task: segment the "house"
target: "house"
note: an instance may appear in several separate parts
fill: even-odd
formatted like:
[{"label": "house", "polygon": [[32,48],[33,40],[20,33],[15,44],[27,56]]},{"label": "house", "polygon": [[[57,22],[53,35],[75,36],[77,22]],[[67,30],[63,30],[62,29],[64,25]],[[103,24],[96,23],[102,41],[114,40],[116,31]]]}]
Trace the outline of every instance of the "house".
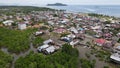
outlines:
[{"label": "house", "polygon": [[120,64],[120,46],[118,46],[114,48],[114,52],[116,53],[113,53],[110,57],[111,60],[116,63]]},{"label": "house", "polygon": [[120,31],[118,34],[117,32],[117,37],[119,37],[120,39]]},{"label": "house", "polygon": [[54,22],[52,21],[48,21],[49,26],[50,25],[54,25]]},{"label": "house", "polygon": [[44,49],[50,46],[46,44],[45,44],[41,46],[36,49],[40,52],[42,52],[42,49]]},{"label": "house", "polygon": [[60,46],[55,44],[50,44],[53,43],[53,40],[49,39],[43,42],[44,45],[40,46],[37,48],[38,52],[41,52],[45,54],[49,54],[53,53],[57,50],[60,49]]},{"label": "house", "polygon": [[104,50],[106,50],[112,52],[113,52],[113,45],[111,41],[108,41],[106,42],[102,45]]},{"label": "house", "polygon": [[4,21],[3,24],[6,26],[11,26],[14,21],[10,20],[6,20],[8,21]]},{"label": "house", "polygon": [[108,48],[109,49],[113,47],[115,45],[111,43],[113,42],[110,41],[108,41],[104,43],[103,46],[104,48]]},{"label": "house", "polygon": [[56,28],[58,29],[54,29],[54,32],[59,33],[63,33],[67,31],[63,28]]},{"label": "house", "polygon": [[115,51],[118,52],[120,52],[120,46],[116,46],[118,47],[115,47]]},{"label": "house", "polygon": [[72,39],[68,37],[61,37],[61,40],[66,42],[70,42]]},{"label": "house", "polygon": [[74,34],[71,34],[67,35],[67,37],[74,39],[76,36]]},{"label": "house", "polygon": [[46,54],[50,54],[55,52],[56,48],[53,46],[51,46],[45,49],[44,50],[43,52]]},{"label": "house", "polygon": [[36,31],[35,34],[36,36],[44,34],[44,32],[42,31]]},{"label": "house", "polygon": [[49,39],[43,42],[44,44],[48,44],[53,42],[53,40]]},{"label": "house", "polygon": [[70,46],[71,44],[72,46],[73,47],[79,43],[79,40],[74,40],[70,42]]},{"label": "house", "polygon": [[78,39],[84,40],[85,39],[85,35],[83,34],[75,34],[77,40]]},{"label": "house", "polygon": [[91,26],[91,29],[96,30],[101,29],[101,26]]},{"label": "house", "polygon": [[72,32],[76,34],[78,33],[78,31],[75,27],[71,27],[70,30]]},{"label": "house", "polygon": [[96,38],[101,38],[103,34],[103,32],[101,31],[97,33],[93,36]]},{"label": "house", "polygon": [[97,35],[93,35],[93,37],[98,38],[102,37],[101,36],[96,34]]},{"label": "house", "polygon": [[113,62],[120,64],[120,53],[115,53],[111,55],[110,58]]},{"label": "house", "polygon": [[23,30],[27,28],[26,23],[18,23],[18,29]]},{"label": "house", "polygon": [[62,24],[66,24],[68,21],[69,23],[69,19],[65,19],[67,18],[63,19],[64,20],[60,21]]},{"label": "house", "polygon": [[99,45],[97,46],[101,46],[107,41],[103,39],[96,39],[95,42],[95,44]]},{"label": "house", "polygon": [[112,34],[110,33],[105,33],[104,32],[103,37],[108,40],[112,39]]}]

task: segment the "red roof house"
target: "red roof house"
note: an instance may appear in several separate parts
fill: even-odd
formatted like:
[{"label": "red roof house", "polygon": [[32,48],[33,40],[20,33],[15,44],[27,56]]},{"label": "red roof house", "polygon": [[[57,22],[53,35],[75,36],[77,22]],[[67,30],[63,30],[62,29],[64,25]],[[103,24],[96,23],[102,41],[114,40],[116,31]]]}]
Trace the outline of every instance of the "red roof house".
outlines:
[{"label": "red roof house", "polygon": [[96,39],[95,41],[95,45],[96,44],[100,46],[101,46],[107,41],[104,39]]}]

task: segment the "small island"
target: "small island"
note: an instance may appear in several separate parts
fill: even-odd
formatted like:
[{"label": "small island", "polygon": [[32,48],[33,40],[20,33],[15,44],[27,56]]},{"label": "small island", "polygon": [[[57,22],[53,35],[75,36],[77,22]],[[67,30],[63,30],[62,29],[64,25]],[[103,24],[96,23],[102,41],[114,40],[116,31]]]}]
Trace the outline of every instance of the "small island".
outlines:
[{"label": "small island", "polygon": [[60,3],[57,3],[53,4],[47,4],[47,6],[68,6],[65,4]]}]

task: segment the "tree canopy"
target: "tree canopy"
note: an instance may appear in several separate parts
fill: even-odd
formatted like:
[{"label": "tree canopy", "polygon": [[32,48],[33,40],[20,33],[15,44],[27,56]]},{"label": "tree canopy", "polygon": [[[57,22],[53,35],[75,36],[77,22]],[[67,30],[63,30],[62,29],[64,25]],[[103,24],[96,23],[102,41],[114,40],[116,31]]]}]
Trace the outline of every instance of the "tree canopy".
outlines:
[{"label": "tree canopy", "polygon": [[15,66],[15,68],[77,68],[78,62],[78,52],[74,47],[73,49],[70,45],[66,44],[64,45],[63,46],[62,50],[55,53],[51,55],[44,55],[40,53],[35,53],[31,52],[30,54],[25,57],[22,57],[17,60]]},{"label": "tree canopy", "polygon": [[16,53],[19,53],[20,51],[24,51],[28,49],[29,49],[29,45],[30,43],[29,38],[30,34],[36,30],[37,29],[29,29],[21,31],[19,30],[11,30],[6,28],[0,27],[0,47],[7,47],[8,49],[8,51]]},{"label": "tree canopy", "polygon": [[0,50],[0,68],[9,68],[11,64],[12,60],[12,56],[11,56],[7,54],[6,54]]}]

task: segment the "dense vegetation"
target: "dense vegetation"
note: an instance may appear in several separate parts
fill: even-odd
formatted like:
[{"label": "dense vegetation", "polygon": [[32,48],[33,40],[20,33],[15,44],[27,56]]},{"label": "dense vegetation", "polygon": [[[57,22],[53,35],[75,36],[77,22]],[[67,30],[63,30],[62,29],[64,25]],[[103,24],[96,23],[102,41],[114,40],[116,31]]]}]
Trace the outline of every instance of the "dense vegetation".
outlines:
[{"label": "dense vegetation", "polygon": [[16,14],[16,12],[24,13],[28,13],[34,10],[35,11],[45,11],[49,10],[54,11],[54,9],[52,9],[44,7],[40,7],[26,6],[0,6],[0,10],[1,8],[0,13],[8,14],[6,15]]},{"label": "dense vegetation", "polygon": [[91,53],[92,55],[92,53],[96,55],[95,56],[99,58],[99,60],[109,62],[110,60],[110,58],[109,58],[111,54],[109,53],[111,52],[100,50],[101,51],[96,50],[92,50]]},{"label": "dense vegetation", "polygon": [[[110,16],[101,14],[92,13],[88,13],[89,16],[99,17],[102,18],[102,17],[109,18]],[[111,16],[113,18],[116,18],[112,16]]]},{"label": "dense vegetation", "polygon": [[86,32],[87,34],[92,36],[96,34],[95,32],[91,30],[87,30]]},{"label": "dense vegetation", "polygon": [[25,51],[25,50],[29,49],[30,39],[29,38],[30,34],[36,30],[37,29],[27,29],[22,31],[18,30],[8,30],[10,29],[0,27],[0,47],[7,47],[8,49],[8,51],[18,53],[21,51]]},{"label": "dense vegetation", "polygon": [[11,64],[12,60],[12,56],[9,55],[4,53],[5,52],[0,51],[0,68],[9,68]]},{"label": "dense vegetation", "polygon": [[90,13],[87,15],[97,17],[105,17],[103,16],[109,17],[109,16],[101,14]]},{"label": "dense vegetation", "polygon": [[94,68],[96,61],[95,60],[91,61],[90,61],[86,59],[80,59],[81,65],[82,68]]},{"label": "dense vegetation", "polygon": [[41,44],[43,43],[41,42],[45,41],[40,37],[36,37],[33,41],[33,45],[36,47],[37,47]]},{"label": "dense vegetation", "polygon": [[47,55],[47,56],[40,53],[38,54],[36,54],[32,52],[28,55],[26,57],[22,57],[17,60],[15,66],[15,68],[77,68],[78,62],[78,53],[77,49],[72,48],[70,45],[66,44],[64,46],[63,44],[62,50],[58,52],[51,55]]}]

